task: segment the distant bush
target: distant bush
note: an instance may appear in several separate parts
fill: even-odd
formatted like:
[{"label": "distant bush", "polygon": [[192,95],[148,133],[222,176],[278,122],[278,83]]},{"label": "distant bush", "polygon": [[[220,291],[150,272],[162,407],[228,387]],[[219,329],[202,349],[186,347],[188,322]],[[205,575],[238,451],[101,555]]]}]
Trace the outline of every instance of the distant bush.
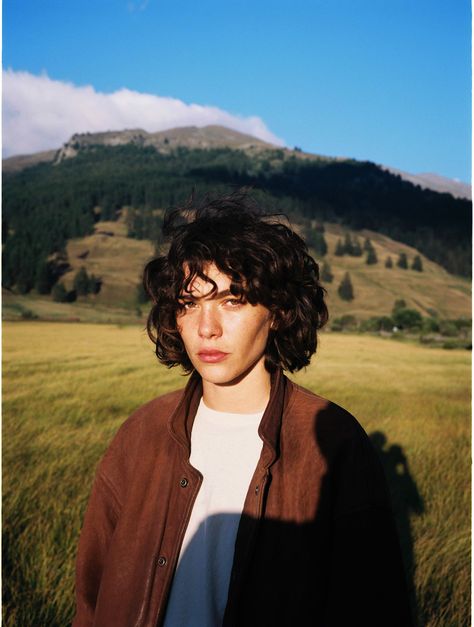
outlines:
[{"label": "distant bush", "polygon": [[413,309],[403,308],[395,310],[392,316],[394,322],[396,326],[402,329],[411,329],[421,327],[423,319],[421,314],[417,311]]},{"label": "distant bush", "polygon": [[359,329],[364,332],[377,332],[384,331],[388,332],[392,330],[395,324],[392,318],[388,316],[375,316],[377,317],[372,317],[362,322],[361,323]]},{"label": "distant bush", "polygon": [[390,256],[389,255],[386,259],[385,263],[385,267],[388,268],[393,268],[393,262]]},{"label": "distant bush", "polygon": [[448,337],[455,337],[459,335],[459,330],[457,326],[454,321],[448,320],[442,320],[439,324],[439,331],[443,336]]},{"label": "distant bush", "polygon": [[422,332],[425,333],[435,333],[439,332],[440,328],[439,325],[439,321],[431,317],[424,317],[422,323]]},{"label": "distant bush", "polygon": [[357,329],[358,323],[356,317],[350,314],[346,314],[338,318],[336,318],[332,321],[331,328],[334,331],[353,330]]},{"label": "distant bush", "polygon": [[397,310],[406,308],[406,301],[403,299],[399,299],[395,301],[392,310],[392,314],[396,312]]},{"label": "distant bush", "polygon": [[52,297],[55,302],[68,302],[68,293],[65,287],[62,283],[57,283],[52,289]]},{"label": "distant bush", "polygon": [[38,319],[38,315],[33,312],[32,310],[28,309],[24,309],[21,313],[21,318],[25,320],[31,320]]}]

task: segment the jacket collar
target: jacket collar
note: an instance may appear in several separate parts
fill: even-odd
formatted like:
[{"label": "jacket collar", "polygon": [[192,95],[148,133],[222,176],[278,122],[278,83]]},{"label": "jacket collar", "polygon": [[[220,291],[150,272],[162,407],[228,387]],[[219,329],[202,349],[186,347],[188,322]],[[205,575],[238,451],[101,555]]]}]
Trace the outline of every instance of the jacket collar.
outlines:
[{"label": "jacket collar", "polygon": [[[288,401],[290,383],[280,368],[271,377],[271,383],[270,398],[261,420],[258,431],[259,435],[264,443],[262,454],[262,462],[267,469],[279,455],[279,438],[283,413]],[[176,441],[184,448],[189,459],[191,448],[191,430],[202,395],[202,380],[199,374],[194,370],[184,390],[180,401],[170,418],[169,425],[170,432]]]}]

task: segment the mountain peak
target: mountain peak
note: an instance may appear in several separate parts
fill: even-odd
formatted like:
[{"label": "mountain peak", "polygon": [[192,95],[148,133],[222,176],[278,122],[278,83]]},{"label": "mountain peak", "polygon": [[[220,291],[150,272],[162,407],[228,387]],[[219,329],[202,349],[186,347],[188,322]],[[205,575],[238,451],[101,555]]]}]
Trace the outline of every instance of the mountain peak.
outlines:
[{"label": "mountain peak", "polygon": [[211,125],[203,127],[194,126],[173,128],[168,130],[149,133],[141,129],[130,129],[119,131],[110,131],[98,133],[90,133],[74,134],[57,153],[55,163],[59,163],[65,159],[75,157],[81,149],[86,149],[93,145],[116,146],[130,143],[142,146],[151,146],[163,153],[169,153],[172,149],[181,146],[193,149],[206,149],[227,147],[237,149],[263,149],[276,148],[275,145],[267,143],[252,136],[219,125]]}]

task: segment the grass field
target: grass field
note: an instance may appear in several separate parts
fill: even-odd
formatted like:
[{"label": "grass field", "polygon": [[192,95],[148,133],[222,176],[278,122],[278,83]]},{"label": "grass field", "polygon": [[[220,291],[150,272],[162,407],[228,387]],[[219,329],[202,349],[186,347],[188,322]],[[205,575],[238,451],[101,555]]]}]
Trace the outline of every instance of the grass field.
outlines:
[{"label": "grass field", "polygon": [[[25,322],[3,324],[3,533],[3,618],[5,626],[34,625],[51,627],[68,625],[73,614],[73,570],[77,539],[96,464],[116,429],[136,407],[153,397],[186,383],[177,371],[169,371],[157,364],[151,345],[141,328],[126,326]],[[319,354],[312,366],[295,377],[298,382],[346,407],[356,416],[379,447],[392,491],[405,557],[416,592],[420,627],[462,627],[470,625],[470,352],[457,350],[445,351],[378,338],[327,333],[321,336]]]}]

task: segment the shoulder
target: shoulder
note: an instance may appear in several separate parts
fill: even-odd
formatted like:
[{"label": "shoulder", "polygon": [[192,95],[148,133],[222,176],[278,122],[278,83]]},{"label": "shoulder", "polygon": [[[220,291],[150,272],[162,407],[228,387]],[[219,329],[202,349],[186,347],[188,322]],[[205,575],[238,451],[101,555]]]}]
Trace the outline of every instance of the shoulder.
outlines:
[{"label": "shoulder", "polygon": [[168,423],[170,418],[182,399],[184,388],[161,395],[151,400],[139,407],[124,421],[115,434],[108,447],[103,460],[105,464],[113,458],[133,458],[141,449],[156,445],[168,432]]},{"label": "shoulder", "polygon": [[337,404],[289,380],[289,399],[287,407],[287,413],[297,417],[297,419],[310,424],[320,423],[320,426],[328,429],[337,431],[340,435],[349,437],[360,433],[363,429],[358,421],[349,411]]},{"label": "shoulder", "polygon": [[337,404],[289,380],[289,398],[286,411],[286,420],[294,424],[298,431],[317,443],[318,448],[324,451],[327,458],[335,457],[340,449],[355,443],[370,447],[370,440],[360,423],[349,411]]},{"label": "shoulder", "polygon": [[306,448],[311,447],[325,460],[327,470],[338,484],[338,496],[337,511],[341,513],[375,505],[386,507],[389,502],[383,469],[375,449],[369,437],[357,419],[343,407],[291,382],[290,387],[292,394],[288,404],[287,411],[291,422],[301,424],[304,430],[300,435]]}]

